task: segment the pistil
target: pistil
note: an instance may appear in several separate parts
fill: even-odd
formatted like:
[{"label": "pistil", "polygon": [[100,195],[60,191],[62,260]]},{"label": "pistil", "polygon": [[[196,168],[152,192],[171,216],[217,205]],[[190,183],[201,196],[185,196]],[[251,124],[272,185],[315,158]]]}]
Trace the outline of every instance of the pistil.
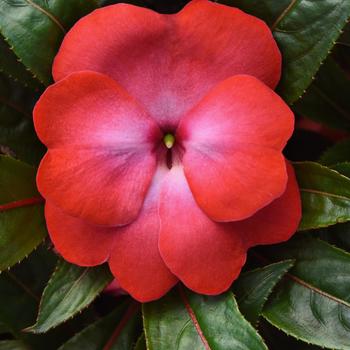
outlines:
[{"label": "pistil", "polygon": [[169,133],[168,133],[164,135],[163,140],[164,143],[167,148],[170,149],[174,146],[175,142],[175,138],[173,134]]}]

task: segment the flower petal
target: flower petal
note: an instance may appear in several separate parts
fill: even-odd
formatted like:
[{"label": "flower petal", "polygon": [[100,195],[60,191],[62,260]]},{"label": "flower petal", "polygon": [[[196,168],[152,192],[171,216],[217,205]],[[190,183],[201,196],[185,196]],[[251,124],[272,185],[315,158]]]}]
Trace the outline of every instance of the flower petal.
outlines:
[{"label": "flower petal", "polygon": [[107,261],[114,238],[115,228],[99,227],[90,225],[78,218],[75,218],[66,214],[59,208],[50,202],[46,202],[45,209],[45,216],[49,234],[52,241],[58,252],[62,255],[64,259],[74,264],[82,266],[93,266],[101,264]]},{"label": "flower petal", "polygon": [[242,236],[247,247],[263,244],[272,244],[282,242],[288,240],[297,230],[301,217],[301,203],[300,194],[293,167],[287,161],[288,181],[285,193],[268,206],[262,209],[253,216],[246,220],[234,223],[235,227],[238,231],[242,232]]},{"label": "flower petal", "polygon": [[206,216],[197,205],[193,198],[182,170],[179,166],[174,166],[163,182],[161,194],[159,212],[161,224],[159,247],[161,256],[171,271],[189,288],[199,293],[213,295],[223,292],[228,289],[234,279],[238,276],[246,257],[241,238],[231,224],[216,223]]},{"label": "flower petal", "polygon": [[274,89],[280,77],[281,63],[281,56],[270,30],[264,22],[237,9],[205,0],[191,1],[182,11],[174,15],[162,15],[147,9],[124,4],[119,4],[98,9],[80,20],[67,34],[54,62],[53,75],[56,82],[74,71],[89,70],[103,73],[112,77],[143,104],[150,113],[164,128],[176,126],[181,116],[203,97],[217,83],[235,74],[248,74],[256,76]]},{"label": "flower petal", "polygon": [[58,252],[67,260],[73,263],[84,266],[92,266],[100,264],[108,260],[112,272],[115,276],[120,286],[140,302],[145,302],[157,299],[163,295],[179,281],[168,269],[160,256],[158,245],[159,227],[157,178],[156,178],[145,200],[145,204],[137,219],[130,225],[122,227],[104,227],[92,225],[83,220],[69,216],[60,209],[50,203],[46,203],[46,210],[45,214],[50,236]]},{"label": "flower petal", "polygon": [[164,263],[159,253],[158,245],[159,227],[160,226],[158,212],[159,188],[160,179],[163,175],[157,174],[151,187],[139,216],[133,223],[127,226],[120,228],[115,238],[115,243],[109,263],[113,273],[117,278],[122,288],[126,290],[136,299],[141,302],[146,302],[160,298],[162,296],[177,283],[177,279],[169,270]]},{"label": "flower petal", "polygon": [[35,108],[34,115],[36,129],[41,139],[49,148],[39,167],[37,182],[39,190],[44,197],[58,206],[68,214],[85,219],[94,224],[111,226],[129,223],[138,215],[156,167],[155,145],[161,134],[158,127],[126,92],[120,88],[115,81],[98,73],[88,72],[81,72],[72,75],[49,88],[41,98]]},{"label": "flower petal", "polygon": [[161,138],[160,130],[153,120],[134,98],[129,95],[117,82],[105,75],[94,72],[77,72],[47,88],[37,103],[33,112],[36,131],[41,141],[49,148],[60,148],[68,146],[82,149],[91,148],[107,149],[111,150],[118,149],[136,151],[144,150],[149,151],[153,143]]},{"label": "flower petal", "polygon": [[205,212],[213,219],[219,221],[235,221],[247,218],[283,194],[286,186],[287,178],[284,158],[281,152],[293,130],[294,119],[293,114],[289,108],[278,95],[255,78],[250,76],[234,76],[219,84],[195,107],[181,120],[176,136],[178,141],[185,149],[183,159],[185,174],[196,201]]}]

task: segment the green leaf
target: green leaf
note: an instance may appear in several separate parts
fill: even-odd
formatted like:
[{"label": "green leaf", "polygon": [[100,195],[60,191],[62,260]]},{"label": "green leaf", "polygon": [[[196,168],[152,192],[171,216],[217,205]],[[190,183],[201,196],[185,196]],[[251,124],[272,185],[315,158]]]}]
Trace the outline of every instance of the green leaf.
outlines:
[{"label": "green leaf", "polygon": [[304,230],[329,226],[350,220],[350,179],[333,170],[314,162],[301,162],[294,164],[302,198],[303,216],[299,228],[300,230]]},{"label": "green leaf", "polygon": [[264,319],[261,319],[259,323],[259,331],[266,343],[269,350],[282,350],[280,349],[287,350],[322,350],[319,346],[312,345],[287,335],[287,334],[273,326]]},{"label": "green leaf", "polygon": [[350,254],[319,240],[306,238],[308,239],[295,239],[287,244],[281,245],[277,248],[270,248],[269,253],[276,259],[284,258],[296,259],[295,264],[282,283],[280,283],[267,302],[263,312],[264,317],[272,324],[286,333],[304,341],[327,348],[345,350],[350,348]]},{"label": "green leaf", "polygon": [[350,15],[350,2],[347,0],[324,0],[320,1],[300,0],[224,0],[223,2],[230,5],[237,6],[245,11],[261,18],[269,23],[283,56],[283,72],[281,81],[278,89],[281,94],[288,103],[292,103],[299,99],[305,90],[311,83],[313,78],[334,45],[342,30],[345,26]]},{"label": "green leaf", "polygon": [[142,334],[138,339],[133,350],[147,350],[145,335],[143,332]]},{"label": "green leaf", "polygon": [[331,168],[343,175],[349,178],[350,178],[350,162],[341,162],[343,163],[339,163],[332,166]]},{"label": "green leaf", "polygon": [[27,327],[35,322],[41,294],[51,274],[57,260],[56,256],[52,251],[48,251],[43,244],[36,250],[30,256],[19,264],[15,266],[9,271],[5,271],[0,274],[0,320],[1,328],[12,335],[16,340],[20,340],[32,350],[41,350],[56,349],[65,341],[71,337],[76,333],[78,324],[74,322],[57,329],[44,335],[37,335],[24,332],[23,328]]},{"label": "green leaf", "polygon": [[55,263],[55,256],[51,254],[43,247],[39,247],[31,256],[14,267],[9,271],[5,271],[0,274],[0,323],[6,327],[8,332],[10,332],[15,336],[19,336],[22,329],[34,321],[41,294],[53,268]]},{"label": "green leaf", "polygon": [[128,306],[130,307],[126,309],[126,305],[122,305],[105,317],[90,325],[72,338],[58,349],[61,350],[99,350],[104,349],[109,345],[108,349],[113,350],[130,350],[135,342],[138,334],[138,326],[141,322],[139,311],[139,305],[134,302]]},{"label": "green leaf", "polygon": [[219,2],[230,6],[234,6],[239,8],[246,12],[264,20],[267,24],[271,27],[276,20],[285,10],[290,4],[292,0],[281,0],[277,1],[275,0],[221,0],[217,2]]},{"label": "green leaf", "polygon": [[11,81],[0,73],[0,145],[2,153],[8,153],[28,163],[37,165],[42,156],[45,149],[38,139],[34,130],[32,118],[32,109],[38,96],[27,89]]},{"label": "green leaf", "polygon": [[301,115],[312,119],[316,121],[327,125],[333,128],[345,129],[350,130],[350,100],[348,96],[348,91],[350,91],[350,82],[345,73],[332,58],[328,58],[319,71],[314,82],[310,86],[302,98],[294,106],[294,110]]},{"label": "green leaf", "polygon": [[111,281],[113,278],[107,266],[103,265],[95,267],[81,267],[62,261],[59,261],[56,269],[46,287],[42,296],[37,320],[36,324],[27,329],[34,333],[44,333],[69,319],[88,306]]},{"label": "green leaf", "polygon": [[13,48],[13,50],[23,63],[39,80],[45,84],[49,84],[51,80],[51,68],[53,59],[65,34],[74,23],[81,17],[87,14],[97,7],[97,3],[93,0],[53,0],[49,1],[45,0],[8,0],[0,2],[0,30],[7,41]]},{"label": "green leaf", "polygon": [[232,293],[228,292],[216,297],[205,296],[196,294],[180,287],[180,289],[175,289],[160,300],[143,305],[144,325],[147,346],[148,350],[204,349],[220,350],[224,349],[247,350],[267,349],[261,338],[251,325],[243,318],[238,309],[236,302]]},{"label": "green leaf", "polygon": [[13,340],[3,340],[5,341],[0,341],[0,350],[29,350],[31,349],[22,342],[23,341]]},{"label": "green leaf", "polygon": [[316,237],[326,241],[331,244],[336,246],[346,251],[350,252],[350,222],[334,225],[326,228],[313,231],[312,232],[314,235]]},{"label": "green leaf", "polygon": [[20,82],[23,86],[38,90],[41,86],[40,82],[34,79],[32,75],[25,67],[21,62],[19,62],[17,57],[5,41],[0,34],[0,70],[3,74],[17,82]]},{"label": "green leaf", "polygon": [[293,260],[286,260],[276,263],[241,274],[237,281],[234,282],[233,287],[233,292],[235,293],[240,310],[247,320],[253,324],[256,325],[264,305],[268,297],[273,289],[283,276],[293,265]]},{"label": "green leaf", "polygon": [[338,163],[350,161],[350,139],[346,139],[337,143],[333,146],[329,148],[326,152],[324,152],[320,159],[320,163],[327,166],[331,166],[336,164]]},{"label": "green leaf", "polygon": [[41,197],[37,191],[35,183],[36,170],[32,167],[24,163],[5,156],[0,156],[0,271],[10,267],[20,261],[42,242],[46,234],[46,228]]}]

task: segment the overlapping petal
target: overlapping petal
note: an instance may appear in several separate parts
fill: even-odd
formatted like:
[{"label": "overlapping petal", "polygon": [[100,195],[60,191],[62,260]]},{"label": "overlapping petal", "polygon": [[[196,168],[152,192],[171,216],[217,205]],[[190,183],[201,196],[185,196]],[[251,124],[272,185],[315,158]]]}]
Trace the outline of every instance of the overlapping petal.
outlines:
[{"label": "overlapping petal", "polygon": [[168,269],[161,258],[158,247],[159,226],[158,205],[158,190],[160,182],[154,181],[146,197],[144,205],[138,217],[132,224],[122,227],[104,227],[92,225],[83,220],[68,215],[50,203],[46,203],[46,218],[50,236],[58,252],[67,260],[73,263],[84,266],[93,266],[108,261],[111,269],[122,288],[141,302],[145,302],[158,299],[177,283],[177,279]]},{"label": "overlapping petal", "polygon": [[52,241],[57,251],[62,255],[64,259],[72,263],[82,266],[93,266],[101,264],[107,261],[115,238],[114,233],[115,229],[106,227],[99,227],[88,224],[84,221],[66,214],[59,208],[53,204],[47,201],[45,205],[45,215],[47,227]]},{"label": "overlapping petal", "polygon": [[70,215],[80,217],[98,225],[117,225],[126,224],[135,219],[141,207],[156,167],[156,159],[155,150],[161,137],[159,128],[141,107],[112,79],[98,73],[88,72],[79,72],[70,76],[47,89],[40,99],[34,111],[34,120],[37,132],[42,141],[49,149],[39,168],[37,181],[39,190],[45,198],[57,205]]},{"label": "overlapping petal", "polygon": [[232,224],[216,223],[206,216],[197,205],[194,200],[181,167],[177,166],[171,169],[163,183],[160,199],[159,214],[161,224],[159,242],[159,247],[162,258],[171,271],[188,287],[196,292],[211,295],[218,294],[228,289],[232,282],[238,275],[245,261],[246,255],[244,243],[239,231],[234,230]]},{"label": "overlapping petal", "polygon": [[159,188],[164,174],[163,170],[159,169],[151,187],[139,216],[132,224],[119,229],[115,236],[115,243],[109,263],[112,271],[117,278],[122,288],[126,290],[136,299],[142,302],[158,299],[177,283],[178,279],[171,273],[164,263],[159,253],[158,245],[159,231],[160,225],[158,211]]},{"label": "overlapping petal", "polygon": [[282,242],[288,240],[297,230],[301,217],[301,204],[300,193],[293,168],[291,164],[287,162],[288,180],[287,188],[283,195],[268,206],[262,209],[250,218],[239,222],[234,223],[235,229],[239,231],[247,247],[263,244],[272,244]]},{"label": "overlapping petal", "polygon": [[182,119],[177,132],[177,138],[184,148],[183,162],[185,174],[195,198],[200,207],[212,218],[217,221],[233,221],[245,219],[270,203],[284,192],[287,181],[287,176],[284,158],[281,152],[293,130],[294,122],[294,116],[289,108],[278,95],[254,77],[242,75],[232,77],[219,84],[195,107]]},{"label": "overlapping petal", "polygon": [[271,87],[275,87],[280,77],[281,63],[280,53],[269,29],[264,22],[239,10],[205,0],[197,0],[190,3],[176,15],[161,15],[147,9],[124,4],[118,4],[97,10],[80,20],[66,36],[54,63],[53,74],[56,82],[74,71],[90,70],[106,74],[113,78],[144,105],[149,112],[164,128],[176,126],[181,116],[195,104],[214,86],[221,81],[236,74],[247,74],[255,76]]}]

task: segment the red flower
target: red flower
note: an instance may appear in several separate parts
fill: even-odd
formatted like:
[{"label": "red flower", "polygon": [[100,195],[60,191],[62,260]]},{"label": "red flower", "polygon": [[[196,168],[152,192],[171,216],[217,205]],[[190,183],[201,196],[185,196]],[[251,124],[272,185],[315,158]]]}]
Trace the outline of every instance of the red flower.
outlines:
[{"label": "red flower", "polygon": [[217,294],[226,290],[238,275],[244,263],[247,249],[253,245],[274,243],[286,240],[296,231],[300,217],[300,197],[292,167],[285,160],[281,152],[293,130],[293,114],[284,102],[270,88],[275,88],[280,76],[280,54],[269,29],[263,22],[236,9],[202,0],[193,1],[176,15],[161,15],[146,9],[123,4],[102,8],[80,20],[66,36],[54,63],[53,73],[56,83],[47,89],[36,106],[34,113],[36,131],[49,150],[40,164],[37,181],[39,189],[46,200],[46,217],[49,233],[57,249],[66,260],[79,265],[92,266],[108,261],[112,271],[123,288],[139,301],[149,301],[161,297],[179,280],[194,291],[205,294]]}]

